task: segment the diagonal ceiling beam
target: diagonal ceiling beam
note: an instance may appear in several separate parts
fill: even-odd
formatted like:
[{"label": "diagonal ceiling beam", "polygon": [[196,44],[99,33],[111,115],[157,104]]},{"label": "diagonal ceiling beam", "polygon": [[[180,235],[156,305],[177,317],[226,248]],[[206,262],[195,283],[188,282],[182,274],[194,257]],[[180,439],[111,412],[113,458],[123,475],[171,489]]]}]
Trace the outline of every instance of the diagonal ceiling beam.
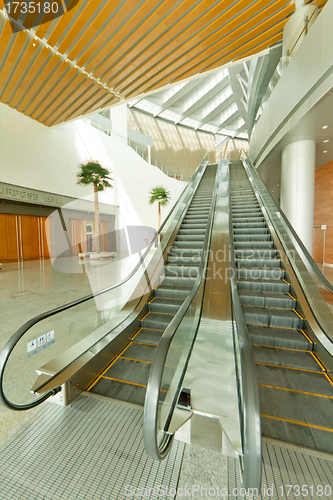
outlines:
[{"label": "diagonal ceiling beam", "polygon": [[[222,91],[228,86],[229,82],[229,78],[225,76],[225,78],[211,89],[194,103],[182,114],[182,118],[180,119],[178,123],[189,116],[194,113],[213,98],[215,95]],[[200,85],[201,86],[205,85],[203,81]]]},{"label": "diagonal ceiling beam", "polygon": [[234,102],[234,98],[232,94],[214,109],[207,115],[206,115],[200,123],[197,128],[198,128],[207,123],[208,123],[221,113],[230,106]]}]

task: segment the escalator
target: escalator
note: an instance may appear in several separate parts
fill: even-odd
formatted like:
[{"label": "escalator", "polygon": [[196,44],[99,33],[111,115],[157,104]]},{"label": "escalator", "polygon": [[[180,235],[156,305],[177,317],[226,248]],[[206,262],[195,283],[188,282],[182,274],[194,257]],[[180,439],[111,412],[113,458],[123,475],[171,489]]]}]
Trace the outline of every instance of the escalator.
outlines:
[{"label": "escalator", "polygon": [[208,166],[187,210],[179,229],[167,254],[164,266],[165,273],[161,278],[162,283],[153,290],[146,307],[146,311],[128,344],[122,351],[93,383],[88,391],[116,399],[144,406],[146,390],[151,365],[155,355],[156,348],[165,330],[190,293],[197,279],[199,266],[202,258],[204,241],[211,207],[211,202],[214,189],[217,165],[213,164]]},{"label": "escalator", "polygon": [[302,446],[323,452],[333,453],[333,383],[324,366],[314,351],[314,341],[288,274],[245,170],[241,162],[233,162],[230,166],[230,190],[232,221],[238,291],[253,350],[259,387],[262,436],[268,438]]},{"label": "escalator", "polygon": [[[317,286],[313,285],[296,250],[296,259],[300,274],[292,265],[290,250],[299,244],[292,228],[282,235],[286,224],[277,207],[263,191],[258,174],[245,163],[222,160],[217,164],[201,164],[170,212],[159,232],[160,242],[148,260],[148,253],[157,242],[156,238],[127,277],[119,284],[33,318],[19,329],[6,345],[0,356],[0,399],[14,410],[27,410],[53,396],[63,398],[60,404],[69,404],[82,390],[144,407],[144,441],[147,454],[158,461],[168,454],[175,432],[187,424],[195,409],[188,395],[192,388],[183,385],[199,331],[213,333],[225,335],[225,353],[231,354],[232,365],[227,365],[226,356],[216,349],[227,370],[217,382],[209,352],[203,357],[208,366],[204,376],[213,369],[212,384],[228,384],[233,376],[235,399],[229,418],[222,410],[218,400],[215,409],[203,407],[198,412],[212,422],[224,425],[223,432],[237,426],[238,445],[232,449],[239,458],[244,487],[259,487],[261,478],[261,433],[266,438],[332,453],[333,411],[333,389],[329,365],[333,370],[333,338],[323,332],[333,331],[332,313],[320,317],[325,328],[317,328],[311,310],[324,311],[323,302]],[[13,392],[33,393],[28,402],[10,402]],[[37,350],[27,354],[35,339],[47,341]],[[312,290],[311,300],[305,301],[307,282]],[[77,341],[75,328],[83,332]],[[229,272],[235,267],[236,277]],[[227,417],[233,422],[228,428]],[[203,347],[208,351],[214,344]]]}]

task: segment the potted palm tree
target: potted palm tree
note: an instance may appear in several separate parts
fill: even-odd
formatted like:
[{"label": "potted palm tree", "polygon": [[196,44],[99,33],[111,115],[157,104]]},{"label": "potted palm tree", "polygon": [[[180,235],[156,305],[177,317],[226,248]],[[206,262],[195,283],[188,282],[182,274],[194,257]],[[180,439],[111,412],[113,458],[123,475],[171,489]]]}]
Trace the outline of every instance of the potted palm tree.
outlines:
[{"label": "potted palm tree", "polygon": [[100,237],[99,239],[100,220],[99,209],[98,192],[103,190],[108,187],[114,187],[109,183],[113,179],[108,175],[110,174],[109,170],[101,166],[101,164],[96,161],[90,160],[79,164],[79,171],[77,174],[77,184],[86,186],[89,185],[93,185],[94,189],[94,196],[95,214],[94,218],[96,249],[97,254],[100,254]]},{"label": "potted palm tree", "polygon": [[158,203],[158,228],[160,228],[161,222],[161,205],[163,206],[169,203],[170,199],[170,193],[164,187],[160,186],[161,187],[156,187],[151,190],[149,194],[149,203],[152,204],[157,201]]}]

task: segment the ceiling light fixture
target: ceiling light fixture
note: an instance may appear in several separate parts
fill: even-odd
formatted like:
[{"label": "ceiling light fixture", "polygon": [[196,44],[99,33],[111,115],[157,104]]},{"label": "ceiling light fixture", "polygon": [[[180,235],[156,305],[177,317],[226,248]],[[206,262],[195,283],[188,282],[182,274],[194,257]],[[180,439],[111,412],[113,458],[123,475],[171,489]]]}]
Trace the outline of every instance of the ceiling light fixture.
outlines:
[{"label": "ceiling light fixture", "polygon": [[327,153],[329,151],[326,150],[324,151],[323,152],[323,153]]},{"label": "ceiling light fixture", "polygon": [[328,125],[326,125],[321,128],[326,129],[328,128]]},{"label": "ceiling light fixture", "polygon": [[325,143],[329,142],[329,140],[327,139],[322,142]]}]

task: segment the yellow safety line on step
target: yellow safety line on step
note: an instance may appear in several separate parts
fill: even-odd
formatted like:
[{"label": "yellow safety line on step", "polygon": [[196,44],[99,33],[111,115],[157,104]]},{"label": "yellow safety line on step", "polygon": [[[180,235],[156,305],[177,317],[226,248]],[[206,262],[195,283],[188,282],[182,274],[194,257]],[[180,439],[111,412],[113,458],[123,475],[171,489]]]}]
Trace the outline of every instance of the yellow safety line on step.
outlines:
[{"label": "yellow safety line on step", "polygon": [[333,429],[320,426],[314,424],[310,424],[303,422],[298,421],[284,418],[280,417],[273,416],[261,413],[261,417],[269,418],[287,422],[295,424],[302,425],[308,427],[314,428],[322,430],[327,430],[325,431],[333,432]]},{"label": "yellow safety line on step", "polygon": [[258,385],[262,387],[265,387],[274,389],[287,391],[292,392],[296,392],[298,393],[305,394],[313,396],[322,397],[330,399],[333,399],[333,396],[321,395],[322,394],[310,393],[310,392],[293,389],[286,388],[282,387],[273,386],[259,383]]},{"label": "yellow safety line on step", "polygon": [[318,364],[322,369],[325,373],[326,372],[326,368],[324,366],[312,351],[310,351],[310,353]]},{"label": "yellow safety line on step", "polygon": [[122,350],[114,359],[102,372],[91,385],[87,388],[87,392],[99,381],[110,367],[115,363],[117,359],[119,359],[122,353],[127,349],[131,342],[129,342]]},{"label": "yellow safety line on step", "polygon": [[301,315],[297,310],[294,310],[295,314],[296,313],[303,321],[304,319]]},{"label": "yellow safety line on step", "polygon": [[259,365],[270,366],[278,368],[281,368],[295,370],[308,372],[313,373],[324,373],[319,371],[306,369],[293,367],[281,365],[272,364],[259,362],[254,362]]},{"label": "yellow safety line on step", "polygon": [[288,350],[302,352],[312,352],[310,351],[304,351],[303,349],[287,348],[288,347],[275,346],[260,344],[253,344],[255,343],[251,344],[255,346],[266,347],[276,349]]},{"label": "yellow safety line on step", "polygon": [[308,341],[312,344],[314,343],[311,339],[303,329],[298,330],[306,337]]},{"label": "yellow safety line on step", "polygon": [[291,327],[287,327],[274,325],[265,325],[253,323],[247,323],[247,325],[252,326],[256,326],[268,328],[274,328],[287,329],[297,331],[299,332],[303,330],[300,329]]},{"label": "yellow safety line on step", "polygon": [[133,339],[134,340],[130,343],[134,343],[140,345],[144,345],[149,346],[156,347],[156,344],[152,344],[147,342],[143,342],[137,341]]},{"label": "yellow safety line on step", "polygon": [[147,361],[135,358],[128,357],[122,356],[119,358],[124,359],[130,360],[137,361],[145,363],[152,364],[152,361]]},{"label": "yellow safety line on step", "polygon": [[326,372],[324,374],[327,379],[332,386],[333,386],[333,382]]},{"label": "yellow safety line on step", "polygon": [[148,386],[141,384],[124,380],[118,379],[111,377],[104,376],[103,378],[110,380],[116,381],[117,382],[126,383],[128,384],[137,386],[146,388]]},{"label": "yellow safety line on step", "polygon": [[[139,331],[143,330],[141,329],[154,331],[157,330],[155,331],[160,331],[164,332],[165,330],[153,328],[143,327],[136,333],[139,333]],[[133,338],[134,340],[134,335]],[[136,334],[135,335],[136,337]]]}]

